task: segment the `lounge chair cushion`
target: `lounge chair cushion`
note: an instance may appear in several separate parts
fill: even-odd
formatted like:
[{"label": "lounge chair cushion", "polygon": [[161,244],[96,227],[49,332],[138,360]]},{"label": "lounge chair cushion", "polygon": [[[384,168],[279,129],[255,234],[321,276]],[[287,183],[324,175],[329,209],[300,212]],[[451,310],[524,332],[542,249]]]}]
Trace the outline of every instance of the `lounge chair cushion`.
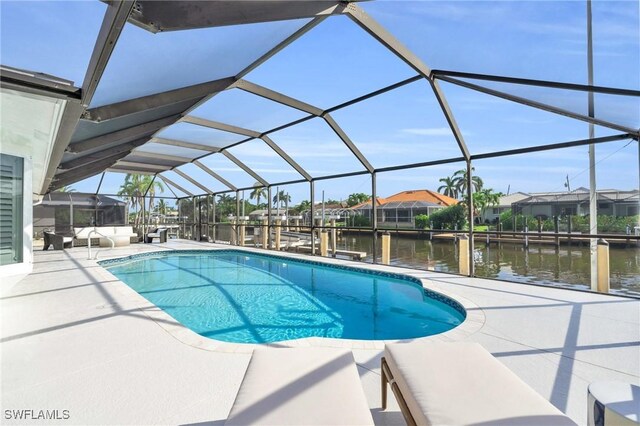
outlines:
[{"label": "lounge chair cushion", "polygon": [[385,358],[409,409],[418,425],[576,425],[573,421],[527,385],[522,380],[477,343],[464,342],[448,343],[413,342],[408,344],[386,344]]},{"label": "lounge chair cushion", "polygon": [[352,353],[348,350],[310,347],[281,349],[263,348],[255,350],[226,424],[231,425],[373,425],[373,420],[361,384]]}]

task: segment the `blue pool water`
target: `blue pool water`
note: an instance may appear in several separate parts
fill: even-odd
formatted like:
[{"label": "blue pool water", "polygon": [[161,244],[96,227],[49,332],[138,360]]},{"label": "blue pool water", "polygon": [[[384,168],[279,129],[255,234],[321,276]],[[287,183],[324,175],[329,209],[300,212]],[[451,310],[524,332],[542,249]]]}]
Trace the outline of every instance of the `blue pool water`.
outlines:
[{"label": "blue pool water", "polygon": [[329,266],[311,261],[300,261],[282,257],[249,253],[233,250],[212,251],[168,252],[129,258],[124,261],[105,261],[101,262],[111,273],[185,326],[203,336],[228,342],[267,343],[314,336],[323,337],[376,340],[383,339],[407,339],[442,333],[459,325],[465,318],[464,310],[458,303],[436,293],[427,293],[415,279],[400,275],[375,273],[350,268]]}]

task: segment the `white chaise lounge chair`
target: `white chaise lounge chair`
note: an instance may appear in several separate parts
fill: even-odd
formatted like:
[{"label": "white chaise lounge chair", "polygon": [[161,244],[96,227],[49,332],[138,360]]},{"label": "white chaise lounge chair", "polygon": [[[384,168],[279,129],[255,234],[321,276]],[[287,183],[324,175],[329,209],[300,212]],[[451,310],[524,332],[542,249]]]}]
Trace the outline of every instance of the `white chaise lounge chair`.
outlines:
[{"label": "white chaise lounge chair", "polygon": [[226,423],[227,425],[374,425],[373,420],[365,397],[352,353],[347,350],[311,347],[313,348],[255,349]]},{"label": "white chaise lounge chair", "polygon": [[449,343],[413,342],[406,344],[399,343],[386,345],[385,355],[382,359],[382,408],[386,409],[387,384],[390,384],[408,425],[501,425],[505,426],[524,425],[551,425],[555,426],[576,425],[573,421],[532,389],[505,366],[477,343]]}]

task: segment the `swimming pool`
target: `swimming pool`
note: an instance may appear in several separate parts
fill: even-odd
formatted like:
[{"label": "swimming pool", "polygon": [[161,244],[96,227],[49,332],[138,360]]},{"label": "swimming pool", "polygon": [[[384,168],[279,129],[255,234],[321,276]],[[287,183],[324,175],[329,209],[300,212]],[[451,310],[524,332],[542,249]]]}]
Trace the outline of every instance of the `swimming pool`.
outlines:
[{"label": "swimming pool", "polygon": [[107,260],[99,263],[119,279],[188,328],[203,336],[223,341],[241,343],[268,343],[315,336],[349,339],[384,340],[417,338],[441,333],[456,327],[464,321],[466,313],[459,303],[445,296],[424,289],[418,279],[398,274],[365,270],[279,256],[256,254],[238,250],[192,250],[135,255],[122,259]]}]

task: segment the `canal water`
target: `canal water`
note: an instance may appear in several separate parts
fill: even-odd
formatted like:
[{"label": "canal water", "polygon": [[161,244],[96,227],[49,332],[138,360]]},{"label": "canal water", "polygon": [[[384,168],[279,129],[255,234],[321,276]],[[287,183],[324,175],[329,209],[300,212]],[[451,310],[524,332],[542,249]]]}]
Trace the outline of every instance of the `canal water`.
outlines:
[{"label": "canal water", "polygon": [[[488,245],[476,240],[474,257],[477,276],[526,283],[531,283],[585,289],[590,289],[590,259],[588,246],[574,245],[570,246],[564,245],[557,249],[552,246],[531,245],[528,249],[519,244],[495,243]],[[391,234],[391,261],[392,265],[446,272],[458,273],[458,262],[457,247],[453,241],[433,241],[403,237]],[[612,293],[631,295],[640,297],[640,247],[632,244],[628,247],[610,246],[610,284]],[[371,236],[353,235],[345,235],[338,238],[338,249],[367,252],[368,256],[365,260],[371,262],[372,240]],[[377,253],[380,257],[380,246]]]}]

